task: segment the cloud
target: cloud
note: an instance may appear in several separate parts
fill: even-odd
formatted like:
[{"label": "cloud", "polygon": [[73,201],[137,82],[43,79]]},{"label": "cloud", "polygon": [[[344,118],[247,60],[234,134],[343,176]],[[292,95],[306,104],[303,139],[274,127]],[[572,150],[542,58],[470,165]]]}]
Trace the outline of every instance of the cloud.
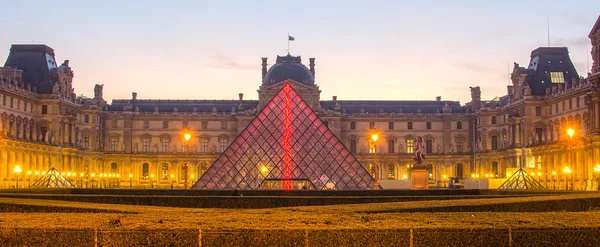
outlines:
[{"label": "cloud", "polygon": [[249,64],[245,64],[239,63],[224,55],[219,53],[216,53],[208,57],[211,61],[211,63],[204,66],[212,68],[229,69],[251,70],[254,70],[259,69],[257,66]]},{"label": "cloud", "polygon": [[[563,21],[574,25],[578,25],[586,27],[590,27],[594,24],[594,20],[589,19],[583,15],[581,14],[572,13],[562,12],[559,18]],[[549,20],[552,22],[552,19]]]}]

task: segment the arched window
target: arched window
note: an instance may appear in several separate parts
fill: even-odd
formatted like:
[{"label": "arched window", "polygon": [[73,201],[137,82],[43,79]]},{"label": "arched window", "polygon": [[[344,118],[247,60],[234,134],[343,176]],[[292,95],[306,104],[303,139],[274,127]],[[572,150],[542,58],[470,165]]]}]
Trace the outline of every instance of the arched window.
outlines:
[{"label": "arched window", "polygon": [[187,174],[187,168],[186,164],[182,164],[180,171],[181,172],[179,178],[181,180],[185,180],[186,176],[190,176],[190,174]]},{"label": "arched window", "polygon": [[111,169],[110,173],[117,174],[118,174],[118,164],[116,163],[111,163]]},{"label": "arched window", "polygon": [[455,177],[460,178],[458,179],[462,179],[464,176],[463,164],[459,163],[456,166],[455,173]]},{"label": "arched window", "polygon": [[201,166],[200,173],[198,177],[198,178],[202,176],[207,170],[208,169],[207,164],[202,164]]},{"label": "arched window", "polygon": [[388,178],[391,179],[395,179],[396,175],[395,177],[395,165],[393,164],[389,164],[388,167]]},{"label": "arched window", "polygon": [[369,163],[368,168],[369,168],[368,170],[372,177],[375,177],[375,165],[373,163]]},{"label": "arched window", "polygon": [[168,164],[164,163],[161,166],[161,179],[163,180],[167,180],[169,177],[168,168]]},{"label": "arched window", "polygon": [[149,164],[147,163],[143,163],[142,168],[142,179],[144,180],[148,180],[149,176]]},{"label": "arched window", "polygon": [[433,168],[432,164],[427,164],[428,176],[429,180],[433,180]]},{"label": "arched window", "polygon": [[497,172],[499,171],[498,162],[492,162],[492,166],[491,171],[492,169],[492,174],[494,177],[498,177],[499,173]]}]

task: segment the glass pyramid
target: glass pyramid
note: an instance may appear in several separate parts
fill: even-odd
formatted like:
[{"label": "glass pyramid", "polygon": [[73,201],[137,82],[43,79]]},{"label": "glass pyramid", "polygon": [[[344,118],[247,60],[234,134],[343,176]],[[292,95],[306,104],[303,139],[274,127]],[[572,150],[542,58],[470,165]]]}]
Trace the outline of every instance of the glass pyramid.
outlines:
[{"label": "glass pyramid", "polygon": [[45,173],[30,186],[30,188],[74,188],[76,187],[63,176],[53,167],[49,170],[49,171]]},{"label": "glass pyramid", "polygon": [[240,134],[193,186],[192,189],[224,190],[256,190],[260,189],[283,190],[369,190],[374,188],[374,179],[334,134],[307,105],[290,84],[286,83],[278,93]]}]

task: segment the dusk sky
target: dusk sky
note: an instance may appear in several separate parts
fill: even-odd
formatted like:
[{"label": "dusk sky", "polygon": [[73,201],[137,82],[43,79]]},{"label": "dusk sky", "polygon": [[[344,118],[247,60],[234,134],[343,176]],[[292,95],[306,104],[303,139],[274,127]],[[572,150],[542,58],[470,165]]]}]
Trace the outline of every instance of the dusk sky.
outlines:
[{"label": "dusk sky", "polygon": [[322,91],[321,98],[329,101],[334,94],[341,100],[435,100],[436,95],[445,100],[458,100],[463,104],[470,100],[469,86],[481,86],[483,100],[505,95],[509,68],[516,62],[527,67],[531,50],[547,44],[547,14],[550,19],[550,45],[568,47],[579,74],[585,76],[589,70],[587,56],[591,47],[588,35],[600,13],[600,1],[363,1],[150,1],[146,0],[94,1],[6,1],[0,5],[0,59],[4,62],[8,55],[11,44],[45,44],[54,48],[58,65],[68,58],[75,73],[74,86],[77,95],[93,96],[94,84],[104,84],[104,98],[108,101],[131,97],[131,92],[137,92],[140,99],[237,99],[237,93],[244,93],[246,99],[258,99],[257,90],[261,83],[261,57],[269,57],[269,64],[274,64],[276,55],[286,55],[288,33],[297,39],[290,43],[291,55],[301,55],[306,65],[309,57],[316,57],[316,83]]}]

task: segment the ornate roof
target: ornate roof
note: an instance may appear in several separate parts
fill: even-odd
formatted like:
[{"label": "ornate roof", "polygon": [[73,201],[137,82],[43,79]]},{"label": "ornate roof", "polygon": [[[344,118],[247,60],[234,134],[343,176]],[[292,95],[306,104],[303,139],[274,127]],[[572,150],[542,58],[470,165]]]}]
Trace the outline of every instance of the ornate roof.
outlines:
[{"label": "ornate roof", "polygon": [[286,56],[277,56],[276,64],[273,65],[268,71],[263,81],[263,86],[267,86],[276,84],[288,79],[290,79],[306,85],[313,86],[314,84],[314,77],[310,70],[306,66],[301,63],[301,56],[292,56],[289,54]]},{"label": "ornate roof", "polygon": [[37,87],[37,93],[52,93],[52,86],[50,72],[54,69],[58,68],[54,56],[54,50],[46,45],[15,44],[10,48],[10,53],[5,63],[4,67],[15,67],[23,71],[22,81],[26,84]]}]

